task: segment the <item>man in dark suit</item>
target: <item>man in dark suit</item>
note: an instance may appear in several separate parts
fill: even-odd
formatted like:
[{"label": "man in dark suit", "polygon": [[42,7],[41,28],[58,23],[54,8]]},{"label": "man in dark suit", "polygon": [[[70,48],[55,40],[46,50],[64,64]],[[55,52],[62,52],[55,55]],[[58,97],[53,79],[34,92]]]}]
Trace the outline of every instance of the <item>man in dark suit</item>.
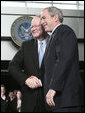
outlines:
[{"label": "man in dark suit", "polygon": [[44,58],[45,67],[44,84],[45,93],[46,101],[46,107],[48,111],[55,112],[76,112],[81,111],[80,93],[81,85],[81,80],[79,72],[78,59],[78,49],[77,40],[76,36],[74,32],[69,26],[65,25],[62,24],[63,20],[63,14],[61,10],[55,7],[47,7],[49,8],[45,8],[41,13],[41,23],[43,26],[46,32],[52,32],[51,35],[49,42],[47,46],[46,51]]},{"label": "man in dark suit", "polygon": [[5,92],[6,93],[5,85],[1,84],[1,112],[7,112],[8,108],[8,102],[6,96]]},{"label": "man in dark suit", "polygon": [[[45,111],[44,107],[43,90],[43,71],[44,69],[43,64],[42,62],[40,68],[39,65],[38,55],[39,51],[39,42],[45,42],[44,51],[46,46],[48,34],[44,31],[44,30],[40,23],[40,16],[37,16],[33,18],[31,25],[31,31],[34,38],[35,39],[31,39],[33,40],[23,42],[23,43],[21,47],[12,60],[9,65],[9,71],[11,75],[15,78],[20,85],[22,89],[22,104],[21,111],[24,112],[43,112]],[[23,66],[23,70],[22,69]],[[24,70],[24,72],[22,71]]]}]

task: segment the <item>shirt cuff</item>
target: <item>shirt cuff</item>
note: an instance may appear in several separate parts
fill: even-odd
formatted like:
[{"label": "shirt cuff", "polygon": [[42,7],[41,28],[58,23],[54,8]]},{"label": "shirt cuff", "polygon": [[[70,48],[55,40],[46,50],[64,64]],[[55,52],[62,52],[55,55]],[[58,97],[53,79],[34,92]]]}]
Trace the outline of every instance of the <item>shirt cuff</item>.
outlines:
[{"label": "shirt cuff", "polygon": [[42,87],[42,83],[40,79],[39,80],[41,88]]}]

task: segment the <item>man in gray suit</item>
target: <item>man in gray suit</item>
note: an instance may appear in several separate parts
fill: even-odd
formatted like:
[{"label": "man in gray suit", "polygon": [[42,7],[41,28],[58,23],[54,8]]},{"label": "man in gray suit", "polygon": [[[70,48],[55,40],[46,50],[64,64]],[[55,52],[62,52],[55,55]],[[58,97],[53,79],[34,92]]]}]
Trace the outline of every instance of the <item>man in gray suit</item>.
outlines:
[{"label": "man in gray suit", "polygon": [[61,10],[55,7],[47,7],[49,8],[45,8],[41,13],[41,23],[43,26],[46,32],[52,32],[51,35],[49,42],[47,46],[46,51],[44,58],[45,69],[44,82],[44,86],[46,102],[46,107],[48,111],[53,112],[77,112],[81,111],[81,105],[80,94],[81,84],[82,82],[80,76],[78,62],[79,64],[78,53],[78,49],[77,40],[76,36],[74,32],[69,26],[65,25],[62,24],[63,20],[63,14]]}]

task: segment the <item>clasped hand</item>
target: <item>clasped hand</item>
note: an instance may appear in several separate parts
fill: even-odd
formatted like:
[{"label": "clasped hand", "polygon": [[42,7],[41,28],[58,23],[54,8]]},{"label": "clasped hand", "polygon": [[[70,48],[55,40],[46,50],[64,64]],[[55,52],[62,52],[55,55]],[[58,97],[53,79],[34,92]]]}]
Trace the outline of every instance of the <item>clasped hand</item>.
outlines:
[{"label": "clasped hand", "polygon": [[39,79],[35,76],[34,77],[33,75],[29,77],[25,82],[25,83],[28,87],[33,88],[31,89],[37,88],[41,86]]}]

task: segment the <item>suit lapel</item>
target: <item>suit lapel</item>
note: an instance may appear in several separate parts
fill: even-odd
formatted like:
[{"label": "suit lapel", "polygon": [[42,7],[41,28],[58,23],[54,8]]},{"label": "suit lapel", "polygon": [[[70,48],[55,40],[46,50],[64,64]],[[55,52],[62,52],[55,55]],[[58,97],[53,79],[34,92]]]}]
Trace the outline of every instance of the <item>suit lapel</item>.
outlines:
[{"label": "suit lapel", "polygon": [[52,43],[53,37],[55,35],[52,35],[49,40],[47,44],[45,52],[44,57],[46,56],[51,43]]},{"label": "suit lapel", "polygon": [[34,64],[39,71],[39,66],[38,53],[38,47],[37,40],[35,40],[33,48],[33,54],[32,55],[34,56],[32,56]]},{"label": "suit lapel", "polygon": [[63,24],[59,25],[61,26],[58,26],[50,37],[50,40],[49,40],[46,48],[44,57],[46,57],[47,54],[50,46],[54,38],[57,38],[57,33],[59,28],[60,29],[61,28]]}]

